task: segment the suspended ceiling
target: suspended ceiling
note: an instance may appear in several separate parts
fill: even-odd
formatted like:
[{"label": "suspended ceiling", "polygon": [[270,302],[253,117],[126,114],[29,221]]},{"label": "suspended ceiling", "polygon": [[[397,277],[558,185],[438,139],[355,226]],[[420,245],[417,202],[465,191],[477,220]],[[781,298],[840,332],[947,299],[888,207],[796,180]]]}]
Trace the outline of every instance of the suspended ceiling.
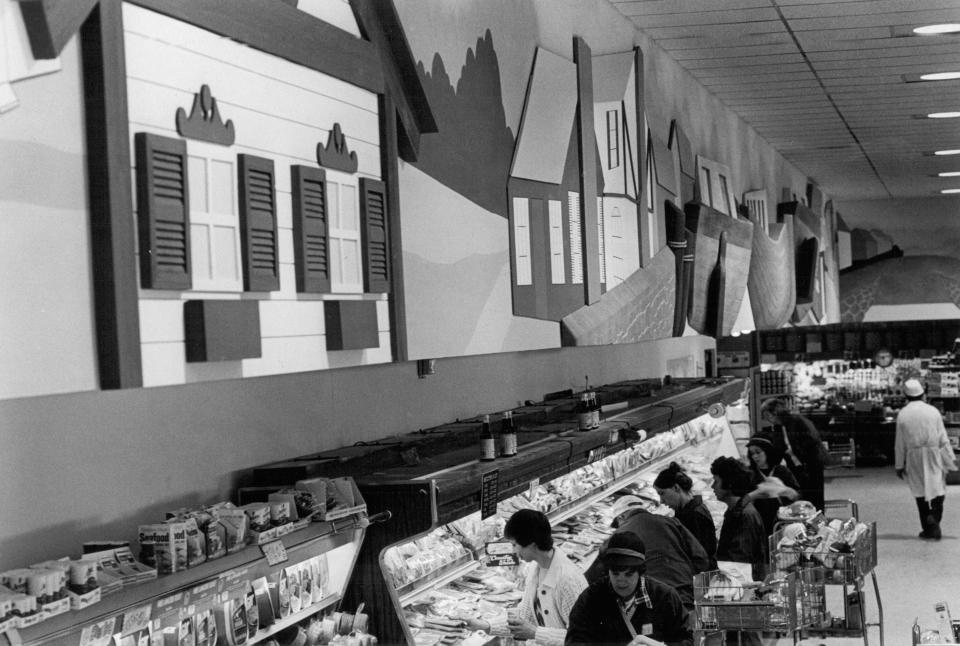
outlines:
[{"label": "suspended ceiling", "polygon": [[615,7],[799,169],[817,182],[830,197],[841,200],[935,197],[944,188],[960,187],[960,178],[935,177],[940,171],[960,171],[960,156],[932,156],[933,150],[960,149],[960,119],[931,119],[918,117],[933,112],[960,111],[960,80],[910,82],[922,73],[960,71],[960,35],[916,36],[911,28],[934,23],[960,23],[960,0],[611,0]]}]

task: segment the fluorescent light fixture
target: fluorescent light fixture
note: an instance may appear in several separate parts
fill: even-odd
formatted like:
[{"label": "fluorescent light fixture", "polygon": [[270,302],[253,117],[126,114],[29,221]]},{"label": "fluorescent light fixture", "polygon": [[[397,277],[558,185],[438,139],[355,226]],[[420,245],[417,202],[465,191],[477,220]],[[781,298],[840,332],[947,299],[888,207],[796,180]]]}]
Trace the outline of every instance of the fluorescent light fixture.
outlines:
[{"label": "fluorescent light fixture", "polygon": [[940,112],[930,113],[926,115],[927,118],[936,119],[956,118],[960,117],[960,111],[953,111],[951,112]]},{"label": "fluorescent light fixture", "polygon": [[954,23],[948,23],[946,24],[936,24],[917,27],[912,30],[914,34],[923,35],[934,35],[955,33],[960,32],[960,24]]},{"label": "fluorescent light fixture", "polygon": [[944,189],[940,191],[940,193],[945,194],[956,194],[960,193],[960,188],[954,188],[950,189]]},{"label": "fluorescent light fixture", "polygon": [[939,81],[960,79],[960,72],[955,71],[953,72],[942,72],[922,74],[919,78],[924,81]]}]

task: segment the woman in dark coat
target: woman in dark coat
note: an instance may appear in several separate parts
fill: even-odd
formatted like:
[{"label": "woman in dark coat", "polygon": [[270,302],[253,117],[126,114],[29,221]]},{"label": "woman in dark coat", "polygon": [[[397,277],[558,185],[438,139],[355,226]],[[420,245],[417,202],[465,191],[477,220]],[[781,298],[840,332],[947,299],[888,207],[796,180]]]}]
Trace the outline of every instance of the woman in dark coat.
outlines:
[{"label": "woman in dark coat", "polygon": [[668,468],[659,473],[653,484],[660,495],[661,502],[674,510],[675,516],[694,536],[698,540],[710,559],[715,562],[717,542],[717,532],[711,513],[704,503],[702,497],[692,493],[693,481],[676,462],[671,462]]},{"label": "woman in dark coat", "polygon": [[824,510],[824,470],[827,454],[816,428],[810,420],[804,416],[792,413],[786,402],[780,399],[769,399],[762,404],[761,413],[762,417],[773,426],[771,437],[784,457],[786,465],[794,475],[800,486],[799,493],[801,499],[811,502],[817,510]]},{"label": "woman in dark coat", "polygon": [[641,635],[671,646],[692,646],[692,633],[688,627],[689,616],[676,592],[671,587],[645,576],[645,544],[634,532],[618,531],[609,540],[601,555],[608,574],[589,586],[579,597],[571,611],[565,642],[566,646],[604,644],[625,646]]},{"label": "woman in dark coat", "polygon": [[747,443],[747,452],[754,486],[759,485],[771,477],[779,479],[788,490],[778,497],[753,499],[753,503],[762,518],[767,537],[772,534],[776,523],[779,508],[797,498],[799,485],[791,471],[781,463],[783,457],[776,448],[776,444],[771,436],[765,433],[761,433],[752,437]]},{"label": "woman in dark coat", "polygon": [[721,528],[716,556],[718,561],[731,561],[751,564],[752,576],[755,581],[762,581],[766,573],[767,551],[767,538],[761,517],[747,495],[754,490],[749,469],[737,459],[725,456],[716,458],[711,465],[711,472],[714,476],[713,488],[717,498],[728,506]]}]

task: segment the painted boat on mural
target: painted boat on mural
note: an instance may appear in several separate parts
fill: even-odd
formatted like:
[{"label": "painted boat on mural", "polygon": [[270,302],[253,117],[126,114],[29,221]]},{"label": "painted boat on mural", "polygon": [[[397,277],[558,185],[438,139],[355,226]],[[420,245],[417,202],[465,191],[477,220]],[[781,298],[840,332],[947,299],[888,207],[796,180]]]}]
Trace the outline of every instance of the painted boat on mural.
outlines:
[{"label": "painted boat on mural", "polygon": [[794,323],[801,323],[811,312],[814,319],[808,324],[816,324],[823,317],[821,291],[818,279],[819,255],[821,248],[822,224],[817,214],[804,204],[797,202],[787,202],[778,205],[778,217],[784,218],[791,214],[794,219],[793,241],[794,245],[795,307],[790,320]]},{"label": "painted boat on mural", "polygon": [[751,257],[754,226],[751,222],[731,217],[703,204],[689,202],[685,207],[686,227],[693,234],[687,252],[693,256],[693,269],[689,287],[688,324],[699,333],[714,336],[727,335],[731,333],[740,311],[746,290]]},{"label": "painted boat on mural", "polygon": [[778,328],[788,323],[796,305],[795,251],[793,215],[785,215],[783,223],[769,224],[769,234],[760,226],[755,224],[748,280],[748,291],[756,329],[769,329]]}]

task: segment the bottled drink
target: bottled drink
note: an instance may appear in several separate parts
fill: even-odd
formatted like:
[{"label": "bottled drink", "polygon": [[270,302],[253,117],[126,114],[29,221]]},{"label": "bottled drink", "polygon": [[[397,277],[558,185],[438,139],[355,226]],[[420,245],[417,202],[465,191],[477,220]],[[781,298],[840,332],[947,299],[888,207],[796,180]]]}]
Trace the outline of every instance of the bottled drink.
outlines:
[{"label": "bottled drink", "polygon": [[491,428],[489,415],[484,414],[483,418],[480,438],[481,452],[480,461],[493,461],[496,457],[496,442]]},{"label": "bottled drink", "polygon": [[588,393],[585,392],[581,394],[579,404],[577,408],[578,428],[581,431],[586,431],[592,428],[593,413],[590,407]]},{"label": "bottled drink", "polygon": [[501,429],[500,436],[502,449],[500,454],[504,457],[510,457],[516,455],[517,451],[517,438],[512,415],[512,411],[504,411],[501,423]]}]

